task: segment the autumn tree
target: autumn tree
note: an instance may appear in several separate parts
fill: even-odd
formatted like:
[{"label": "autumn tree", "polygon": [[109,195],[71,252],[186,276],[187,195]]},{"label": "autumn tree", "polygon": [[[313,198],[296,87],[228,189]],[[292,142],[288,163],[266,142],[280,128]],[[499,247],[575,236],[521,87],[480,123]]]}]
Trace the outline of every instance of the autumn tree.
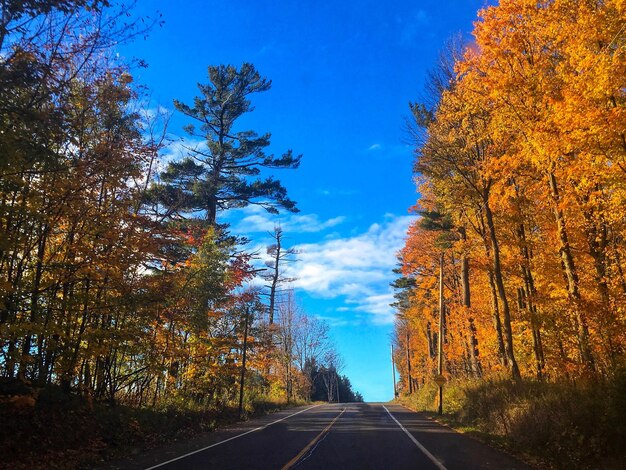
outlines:
[{"label": "autumn tree", "polygon": [[[624,90],[622,69],[625,65],[623,24],[626,12],[622,1],[588,2],[508,0],[482,10],[474,29],[475,41],[453,59],[453,73],[441,75],[434,104],[411,105],[416,130],[421,207],[442,208],[451,217],[458,235],[451,252],[461,260],[447,275],[451,300],[456,298],[472,318],[481,347],[481,363],[486,374],[500,370],[492,359],[494,350],[514,376],[530,373],[540,379],[595,373],[609,374],[621,361],[624,341],[623,222],[623,162]],[[411,228],[403,254],[403,273],[414,277],[416,285],[405,309],[419,328],[427,323],[429,304],[427,276],[432,267],[431,253],[437,242],[415,226]],[[453,309],[448,314],[449,356],[456,361],[456,337],[461,333]],[[410,344],[427,359],[432,352],[428,340],[422,343],[419,329]],[[494,322],[490,329],[484,312],[490,308]],[[397,342],[405,335],[401,324],[396,333]],[[568,34],[577,27],[582,34]]]},{"label": "autumn tree", "polygon": [[463,233],[467,232],[466,227],[473,226],[480,232],[491,263],[490,275],[494,286],[493,310],[497,328],[500,322],[500,310],[502,315],[503,359],[515,379],[520,376],[514,352],[510,306],[504,282],[499,239],[493,209],[493,188],[500,175],[487,170],[488,163],[499,157],[501,150],[489,137],[488,126],[490,117],[489,110],[478,103],[476,107],[471,100],[474,85],[467,76],[444,92],[433,121],[427,126],[427,136],[415,165],[415,171],[429,178],[440,203],[454,214]]}]

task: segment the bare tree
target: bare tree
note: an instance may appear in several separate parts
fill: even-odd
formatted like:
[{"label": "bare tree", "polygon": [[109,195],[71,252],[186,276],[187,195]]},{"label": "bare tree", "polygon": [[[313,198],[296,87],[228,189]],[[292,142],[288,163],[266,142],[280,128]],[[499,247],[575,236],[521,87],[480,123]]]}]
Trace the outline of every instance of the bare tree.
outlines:
[{"label": "bare tree", "polygon": [[302,313],[297,320],[297,327],[295,331],[294,352],[295,363],[299,370],[304,376],[308,383],[309,390],[310,392],[316,379],[317,366],[326,362],[326,357],[332,349],[332,345],[329,336],[329,328],[327,323],[314,317]]},{"label": "bare tree", "polygon": [[293,384],[294,380],[293,373],[294,347],[294,330],[296,321],[295,319],[298,314],[298,308],[293,291],[289,291],[286,296],[285,301],[280,304],[278,312],[278,321],[277,338],[280,346],[278,358],[282,373],[284,385],[288,403],[293,396]]},{"label": "bare tree", "polygon": [[339,372],[343,369],[344,365],[343,359],[335,349],[330,349],[325,353],[324,358],[325,366],[321,368],[320,373],[327,395],[327,401],[331,402],[335,401],[340,403],[339,388]]},{"label": "bare tree", "polygon": [[299,393],[310,396],[313,385],[318,375],[328,364],[341,369],[341,360],[333,348],[329,336],[329,327],[325,322],[307,314],[297,303],[293,290],[288,290],[278,307],[277,324],[277,338],[280,345],[279,361],[283,376],[284,384],[289,400],[295,396],[294,384],[298,382],[302,387]]},{"label": "bare tree", "polygon": [[269,290],[269,325],[273,324],[274,318],[276,299],[276,295],[279,291],[280,286],[286,284],[293,282],[295,278],[286,277],[283,272],[284,264],[296,261],[294,255],[298,254],[297,250],[293,248],[285,248],[283,245],[283,231],[281,225],[275,225],[274,231],[271,235],[275,242],[267,247],[267,255],[271,257],[265,263],[269,271],[261,277],[267,282],[266,286]]}]

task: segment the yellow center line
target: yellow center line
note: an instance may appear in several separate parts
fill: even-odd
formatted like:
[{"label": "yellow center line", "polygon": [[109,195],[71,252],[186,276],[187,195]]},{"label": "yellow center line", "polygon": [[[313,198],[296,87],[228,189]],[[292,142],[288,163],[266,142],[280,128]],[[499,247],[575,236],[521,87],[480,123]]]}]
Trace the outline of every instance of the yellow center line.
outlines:
[{"label": "yellow center line", "polygon": [[344,407],[341,412],[332,420],[326,428],[322,431],[306,446],[293,458],[286,464],[282,468],[282,470],[287,470],[294,467],[297,462],[326,434],[346,410]]}]

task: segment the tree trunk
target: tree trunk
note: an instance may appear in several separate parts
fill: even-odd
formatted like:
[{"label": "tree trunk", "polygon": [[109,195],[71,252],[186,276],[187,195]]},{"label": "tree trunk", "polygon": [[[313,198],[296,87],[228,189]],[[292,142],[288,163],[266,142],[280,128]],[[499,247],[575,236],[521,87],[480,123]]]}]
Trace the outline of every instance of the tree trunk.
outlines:
[{"label": "tree trunk", "polygon": [[[496,334],[498,350],[498,356],[500,364],[505,367],[508,367],[508,362],[505,350],[504,341],[502,333],[502,325],[500,317],[499,304],[492,266],[487,266],[487,273],[490,290],[491,309],[494,327]],[[490,247],[485,226],[483,211],[477,211],[478,221],[478,225],[476,229],[482,240],[486,255],[488,260],[492,259]]]},{"label": "tree trunk", "polygon": [[[29,321],[33,325],[38,321],[40,289],[43,270],[43,264],[45,252],[47,237],[49,230],[47,224],[42,230],[38,245],[34,282],[33,282],[31,298],[31,311]],[[26,378],[26,371],[30,357],[32,336],[29,332],[25,338],[22,347],[22,352],[18,372],[18,378],[22,380]]]},{"label": "tree trunk", "polygon": [[605,221],[603,220],[598,223],[594,220],[593,214],[589,211],[585,211],[585,218],[587,225],[586,236],[589,252],[594,261],[595,277],[596,286],[600,299],[601,306],[600,317],[600,333],[606,338],[603,342],[611,367],[615,367],[618,354],[618,348],[615,344],[613,333],[615,330],[615,315],[611,305],[610,293],[607,281],[607,260],[608,262],[607,250],[609,242],[608,229]]},{"label": "tree trunk", "polygon": [[589,343],[589,334],[586,317],[581,306],[581,295],[579,289],[579,280],[568,237],[566,222],[563,212],[560,207],[560,198],[558,186],[556,178],[553,172],[549,172],[548,177],[549,184],[553,206],[553,210],[556,221],[559,245],[559,252],[561,256],[562,264],[567,285],[569,299],[574,311],[574,317],[576,322],[577,334],[581,360],[584,366],[590,370],[595,370],[595,363]]},{"label": "tree trunk", "polygon": [[505,343],[505,350],[509,365],[512,377],[518,381],[521,377],[520,372],[515,358],[511,323],[510,310],[503,279],[500,261],[500,255],[499,246],[492,214],[487,197],[483,198],[485,216],[493,254],[492,259],[492,265],[495,284],[497,288],[498,295],[502,305],[503,323]]},{"label": "tree trunk", "polygon": [[[474,320],[470,310],[471,306],[470,276],[469,273],[469,259],[464,252],[461,259],[461,276],[462,298],[462,304],[466,309],[468,317],[469,351],[469,355],[472,374],[477,377],[482,376],[482,368],[479,351],[478,342]],[[467,238],[465,228],[461,227],[459,231],[464,242]]]},{"label": "tree trunk", "polygon": [[247,345],[248,332],[249,312],[247,306],[246,308],[245,313],[244,327],[244,331],[242,359],[242,364],[240,378],[239,405],[238,409],[239,413],[239,419],[242,419],[243,411],[244,386],[245,380],[246,365]]},{"label": "tree trunk", "polygon": [[407,370],[407,374],[408,390],[409,394],[413,394],[413,387],[411,371],[410,343],[410,338],[408,320],[406,323],[406,352]]},{"label": "tree trunk", "polygon": [[613,235],[611,244],[612,246],[613,258],[613,262],[616,268],[618,273],[621,290],[623,294],[626,294],[626,277],[623,270],[622,265],[621,258],[618,247],[617,242],[615,235]]},{"label": "tree trunk", "polygon": [[527,243],[525,227],[523,223],[520,223],[516,232],[520,246],[520,251],[523,261],[521,268],[524,287],[520,288],[520,309],[526,309],[529,315],[533,339],[533,350],[535,358],[536,370],[536,375],[540,381],[543,377],[543,372],[545,365],[541,336],[540,325],[536,303],[535,305],[536,292],[533,275],[530,267],[531,263],[531,256]]},{"label": "tree trunk", "polygon": [[277,230],[275,231],[276,247],[276,251],[275,256],[273,260],[273,270],[271,279],[269,299],[270,304],[269,307],[269,324],[272,325],[274,321],[275,302],[276,294],[277,287],[279,279],[279,267],[281,252],[281,235],[282,231]]},{"label": "tree trunk", "polygon": [[490,295],[493,321],[497,339],[499,361],[503,366],[508,367],[508,362],[505,350],[504,341],[502,331],[502,327],[499,310],[499,305],[494,277],[492,269],[488,268],[488,278],[490,289]]}]

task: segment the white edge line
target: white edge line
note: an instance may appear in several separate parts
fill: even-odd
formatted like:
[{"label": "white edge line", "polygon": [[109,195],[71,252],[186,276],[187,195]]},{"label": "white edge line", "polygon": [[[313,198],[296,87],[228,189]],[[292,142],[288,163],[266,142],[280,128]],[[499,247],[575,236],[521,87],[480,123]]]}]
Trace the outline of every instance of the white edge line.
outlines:
[{"label": "white edge line", "polygon": [[386,407],[384,404],[383,407],[389,415],[396,423],[422,452],[436,465],[438,469],[443,470],[447,470],[445,466],[430,453],[410,432],[398,421]]},{"label": "white edge line", "polygon": [[150,470],[155,469],[187,457],[197,453],[201,452],[228,442],[249,434],[266,428],[274,424],[278,423],[287,419],[291,417],[307,411],[311,409],[322,405],[318,404],[299,411],[277,420],[263,426],[258,427],[240,434],[231,437],[197,450],[188,453],[158,464],[151,467],[146,468],[145,470]]}]

